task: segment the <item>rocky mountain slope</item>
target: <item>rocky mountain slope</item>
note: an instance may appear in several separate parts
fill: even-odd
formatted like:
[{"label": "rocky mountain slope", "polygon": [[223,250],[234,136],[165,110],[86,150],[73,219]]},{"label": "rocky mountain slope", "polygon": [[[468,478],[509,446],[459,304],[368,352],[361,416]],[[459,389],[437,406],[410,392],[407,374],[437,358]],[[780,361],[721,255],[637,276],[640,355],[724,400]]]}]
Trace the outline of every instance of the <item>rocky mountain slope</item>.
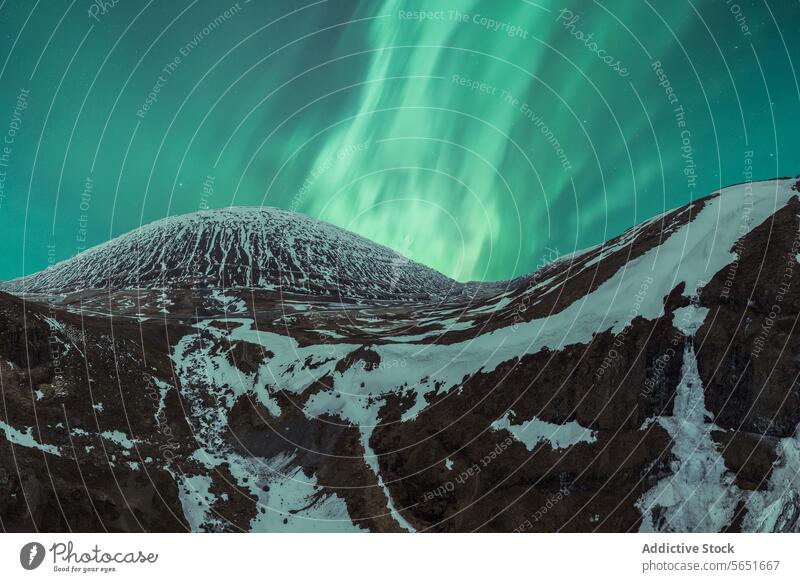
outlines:
[{"label": "rocky mountain slope", "polygon": [[[420,266],[399,260],[387,250],[332,227],[263,229],[279,216],[295,226],[308,220],[270,209],[250,220],[245,211],[219,211],[156,223],[44,272],[10,284],[0,298],[0,527],[11,531],[800,531],[800,400],[797,321],[800,310],[800,203],[796,178],[734,186],[649,220],[603,245],[558,260],[523,278],[484,287],[460,286]],[[198,265],[199,278],[185,274],[187,264]]]}]

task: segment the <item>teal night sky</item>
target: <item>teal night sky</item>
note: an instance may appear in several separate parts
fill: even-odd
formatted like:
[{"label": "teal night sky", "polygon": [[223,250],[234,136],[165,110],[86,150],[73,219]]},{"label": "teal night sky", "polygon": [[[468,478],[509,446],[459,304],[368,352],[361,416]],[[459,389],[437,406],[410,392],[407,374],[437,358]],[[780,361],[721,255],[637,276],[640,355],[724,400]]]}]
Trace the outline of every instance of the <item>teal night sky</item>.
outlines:
[{"label": "teal night sky", "polygon": [[149,0],[0,0],[0,280],[27,274],[163,216],[231,205],[267,205],[292,209],[334,223],[382,243],[459,280],[499,280],[533,271],[541,260],[601,242],[642,220],[732,183],[800,173],[800,92],[794,63],[800,59],[800,4],[794,1],[695,1],[361,0]]}]

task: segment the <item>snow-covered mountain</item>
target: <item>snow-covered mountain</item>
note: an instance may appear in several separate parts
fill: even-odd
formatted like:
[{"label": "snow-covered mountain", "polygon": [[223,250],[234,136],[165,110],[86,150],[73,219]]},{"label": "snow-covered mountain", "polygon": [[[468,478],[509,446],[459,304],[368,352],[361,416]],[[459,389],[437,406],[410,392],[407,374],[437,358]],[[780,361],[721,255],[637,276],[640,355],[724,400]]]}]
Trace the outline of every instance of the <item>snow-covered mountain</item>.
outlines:
[{"label": "snow-covered mountain", "polygon": [[408,259],[385,247],[355,234],[301,214],[270,207],[233,207],[167,218],[144,226],[84,252],[34,275],[4,284],[2,288],[13,293],[51,293],[86,289],[219,288],[255,288],[321,295],[339,294],[347,298],[406,297],[418,295],[433,296],[446,294],[459,285],[442,274]]},{"label": "snow-covered mountain", "polygon": [[[262,286],[244,290],[225,285],[200,293],[183,287],[177,258],[173,288],[152,290],[140,284],[156,271],[139,269],[137,280],[117,279],[102,301],[86,290],[45,306],[0,295],[0,372],[4,388],[0,448],[0,515],[4,529],[32,530],[379,531],[800,531],[800,359],[800,338],[795,329],[800,312],[800,203],[796,178],[733,186],[651,219],[603,245],[562,258],[525,277],[488,287],[483,293],[448,293],[450,281],[419,267],[400,288],[358,279],[358,273],[375,273],[392,253],[341,231],[274,233],[256,244],[249,230],[235,235],[225,214],[179,219],[171,232],[186,256],[197,255],[187,240],[204,240],[203,276],[219,284],[222,257],[248,257],[245,262],[261,264],[261,250],[293,248],[292,262],[315,284],[309,293],[277,294],[264,279],[242,279]],[[162,234],[145,237],[146,228],[127,241],[125,236],[77,258],[89,273],[134,251],[156,265],[168,254]],[[360,251],[348,267],[358,304],[345,304],[330,289],[336,278],[330,240],[337,236]],[[58,295],[76,285],[68,263],[29,278],[30,288]],[[423,295],[439,279],[442,292]]]}]

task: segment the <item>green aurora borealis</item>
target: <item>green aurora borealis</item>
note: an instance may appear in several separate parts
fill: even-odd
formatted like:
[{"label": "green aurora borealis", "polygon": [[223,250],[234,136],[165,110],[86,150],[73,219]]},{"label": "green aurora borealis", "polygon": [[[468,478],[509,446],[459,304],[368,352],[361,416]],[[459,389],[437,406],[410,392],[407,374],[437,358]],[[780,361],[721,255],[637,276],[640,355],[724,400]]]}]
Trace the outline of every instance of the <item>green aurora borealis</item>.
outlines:
[{"label": "green aurora borealis", "polygon": [[798,2],[655,1],[399,0],[248,0],[72,1],[0,0],[0,226],[0,279],[31,272],[163,216],[231,205],[266,205],[294,209],[360,233],[458,279],[499,280],[533,271],[542,259],[596,244],[647,218],[731,183],[800,173],[798,137],[800,96],[794,63],[800,56]]}]

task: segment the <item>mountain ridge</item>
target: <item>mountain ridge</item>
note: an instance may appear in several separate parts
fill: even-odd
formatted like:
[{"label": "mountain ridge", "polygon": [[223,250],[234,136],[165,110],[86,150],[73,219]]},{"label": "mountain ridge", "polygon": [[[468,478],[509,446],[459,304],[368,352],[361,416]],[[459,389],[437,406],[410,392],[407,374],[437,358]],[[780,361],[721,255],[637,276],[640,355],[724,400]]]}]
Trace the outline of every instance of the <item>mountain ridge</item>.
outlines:
[{"label": "mountain ridge", "polygon": [[0,405],[0,478],[0,515],[4,529],[151,531],[800,531],[800,453],[799,335],[793,332],[800,306],[800,201],[795,178],[733,186],[648,220],[604,244],[560,259],[487,294],[377,298],[346,304],[333,295],[285,295],[270,290],[150,291],[169,300],[143,306],[143,290],[92,295],[85,293],[40,303],[0,294],[0,373],[5,399]]},{"label": "mountain ridge", "polygon": [[[391,297],[397,286],[397,296],[409,292],[420,293],[426,285],[433,284],[432,296],[478,288],[498,288],[519,283],[535,275],[539,269],[512,279],[486,282],[480,281],[458,282],[383,245],[340,227],[290,210],[265,206],[231,206],[217,209],[208,209],[158,219],[85,250],[77,255],[54,264],[41,271],[6,281],[0,281],[0,289],[15,293],[40,293],[88,288],[147,288],[157,284],[164,286],[208,285],[216,288],[247,287],[262,289],[282,288],[289,292],[305,292],[320,293],[327,287],[341,287],[340,291],[353,292],[355,298]],[[259,217],[281,217],[280,227],[292,224],[327,241],[327,253],[341,241],[356,241],[359,250],[370,249],[376,254],[371,260],[390,264],[389,289],[384,285],[366,291],[353,288],[351,274],[342,268],[341,285],[337,285],[336,277],[323,276],[321,282],[309,281],[310,286],[297,283],[291,273],[305,274],[303,270],[296,271],[292,268],[298,261],[282,239],[277,258],[267,244],[261,251],[267,255],[267,265],[256,265],[242,238],[234,239],[228,250],[237,251],[239,260],[228,265],[230,272],[209,273],[208,261],[193,257],[202,250],[201,241],[204,233],[180,229],[178,238],[189,236],[195,244],[191,254],[192,260],[182,264],[176,261],[160,261],[162,268],[160,273],[122,277],[112,272],[106,277],[92,275],[76,276],[75,271],[83,272],[93,256],[122,247],[118,252],[149,246],[141,242],[165,231],[158,247],[165,249],[176,226],[200,224],[203,229],[209,225],[228,227],[236,220],[252,229],[247,235],[251,237],[266,225],[253,219]],[[575,251],[552,262],[561,262],[585,255],[625,239],[628,234],[680,209],[712,199],[731,189],[747,184],[764,184],[792,180],[791,176],[755,182],[743,182],[724,187],[704,197],[657,215],[627,229],[617,236],[603,243]],[[175,277],[173,272],[182,269],[194,273],[195,278]],[[273,280],[266,279],[261,275],[271,273]],[[406,278],[413,289],[405,289]],[[73,271],[65,277],[58,272]],[[274,228],[269,234],[274,237],[278,228]],[[225,266],[227,255],[220,262]],[[240,260],[246,255],[250,262]],[[232,248],[237,241],[240,248]],[[285,261],[285,269],[278,263]],[[130,246],[131,238],[136,244]]]}]

